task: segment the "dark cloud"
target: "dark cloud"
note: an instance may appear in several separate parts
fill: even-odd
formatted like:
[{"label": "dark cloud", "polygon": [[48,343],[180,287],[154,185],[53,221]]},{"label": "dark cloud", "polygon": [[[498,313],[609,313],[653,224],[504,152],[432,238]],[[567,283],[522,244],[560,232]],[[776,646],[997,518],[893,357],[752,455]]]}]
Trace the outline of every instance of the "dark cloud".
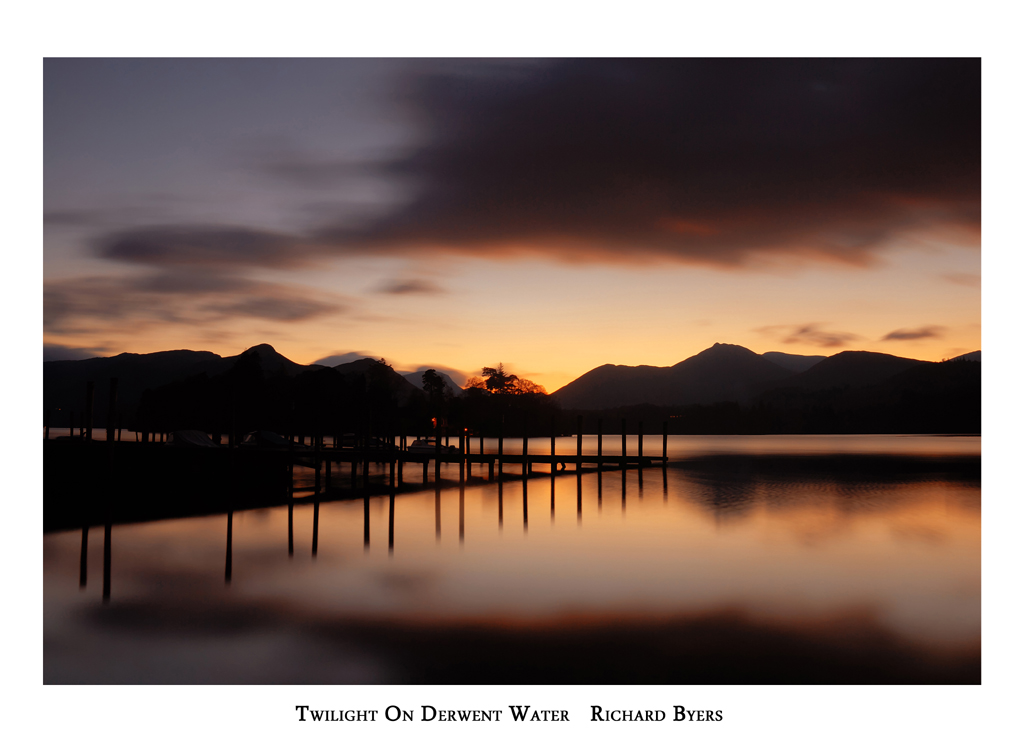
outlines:
[{"label": "dark cloud", "polygon": [[406,101],[427,131],[426,145],[389,165],[390,172],[418,184],[418,197],[366,229],[326,228],[319,236],[346,249],[394,251],[424,245],[500,255],[534,250],[565,259],[666,259],[731,266],[783,255],[864,264],[887,238],[911,230],[949,223],[977,228],[980,220],[980,60],[564,60],[526,68],[467,67],[467,74],[424,75],[409,82]]},{"label": "dark cloud", "polygon": [[[162,226],[113,232],[97,242],[98,254],[112,260],[149,266],[294,269],[329,256],[459,253],[483,257],[534,255],[569,261],[675,261],[731,268],[788,260],[824,260],[865,266],[889,240],[912,232],[954,227],[973,244],[980,229],[980,59],[588,59],[502,64],[478,61],[438,63],[408,77],[396,96],[418,131],[417,143],[391,159],[345,161],[285,151],[265,152],[256,169],[297,187],[395,191],[381,201],[337,202],[332,216],[324,214],[319,201],[310,228],[290,234],[240,226]],[[417,292],[416,284],[396,283],[392,292]]]},{"label": "dark cloud", "polygon": [[225,319],[250,317],[281,322],[295,322],[346,310],[348,306],[335,297],[310,295],[310,290],[262,281],[250,280],[214,272],[191,276],[176,270],[140,276],[120,277],[87,277],[47,282],[44,286],[44,327],[48,332],[68,334],[95,330],[98,325],[107,325],[122,331],[139,331],[153,323],[201,324]]},{"label": "dark cloud", "polygon": [[799,325],[779,325],[756,328],[757,332],[767,335],[784,344],[803,344],[826,348],[836,348],[843,347],[862,338],[853,333],[823,329],[820,323],[810,323]]},{"label": "dark cloud", "polygon": [[396,295],[417,294],[433,294],[444,293],[444,289],[432,281],[421,279],[400,279],[383,284],[378,290],[381,293]]},{"label": "dark cloud", "polygon": [[103,257],[117,261],[152,266],[189,268],[199,266],[228,269],[248,267],[297,268],[307,264],[311,248],[299,237],[269,231],[239,227],[199,226],[158,226],[117,232],[98,240],[97,251]]},{"label": "dark cloud", "polygon": [[929,325],[914,329],[901,329],[895,330],[889,333],[882,338],[883,341],[890,341],[894,340],[898,341],[928,339],[933,338],[940,338],[945,335],[947,328],[940,326]]}]

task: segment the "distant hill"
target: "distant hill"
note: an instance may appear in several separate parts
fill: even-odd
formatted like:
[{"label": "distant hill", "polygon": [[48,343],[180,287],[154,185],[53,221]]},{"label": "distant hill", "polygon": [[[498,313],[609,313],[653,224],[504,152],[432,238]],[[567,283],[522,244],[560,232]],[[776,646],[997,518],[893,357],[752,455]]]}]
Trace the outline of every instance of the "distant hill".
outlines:
[{"label": "distant hill", "polygon": [[807,370],[787,380],[784,386],[810,390],[867,386],[881,382],[903,371],[928,362],[879,353],[864,351],[845,351],[824,359]]},{"label": "distant hill", "polygon": [[807,370],[827,357],[821,355],[807,356],[771,351],[761,354],[762,357],[786,369],[799,373]]},{"label": "distant hill", "polygon": [[665,405],[707,404],[722,401],[747,401],[761,391],[794,375],[792,371],[788,370],[741,346],[717,343],[711,347],[671,367],[640,366],[636,367],[605,365],[590,371],[551,395],[564,407],[579,409],[605,409],[642,404]]},{"label": "distant hill", "polygon": [[948,359],[944,362],[968,361],[981,362],[982,358],[981,356],[982,350],[978,350],[971,352],[952,358]]},{"label": "distant hill", "polygon": [[[453,380],[450,376],[440,370],[434,369],[438,376],[442,378],[446,386],[453,395],[457,396],[461,395],[463,391]],[[418,389],[423,390],[422,371],[417,371],[404,374],[403,377]]]}]

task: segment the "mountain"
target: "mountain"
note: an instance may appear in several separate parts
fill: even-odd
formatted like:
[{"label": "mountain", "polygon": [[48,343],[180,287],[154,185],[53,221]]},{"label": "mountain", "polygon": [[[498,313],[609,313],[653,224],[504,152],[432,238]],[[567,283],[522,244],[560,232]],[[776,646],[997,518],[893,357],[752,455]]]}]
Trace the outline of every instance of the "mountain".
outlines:
[{"label": "mountain", "polygon": [[905,370],[928,362],[879,353],[864,351],[844,351],[819,362],[807,370],[787,380],[782,386],[810,390],[869,386],[886,380]]},{"label": "mountain", "polygon": [[981,362],[982,358],[981,356],[982,350],[979,350],[971,352],[952,358],[948,359],[944,362],[961,361],[968,361]]},{"label": "mountain", "polygon": [[266,377],[281,376],[292,378],[317,366],[305,366],[295,363],[279,353],[271,345],[261,344],[248,349],[235,356],[223,357],[209,351],[175,350],[143,354],[125,353],[112,357],[43,362],[43,407],[52,411],[54,425],[65,426],[71,410],[77,411],[79,421],[86,408],[87,381],[94,381],[94,425],[105,424],[109,401],[109,379],[118,378],[117,401],[118,412],[127,420],[132,418],[144,392],[201,375],[216,377],[229,372],[243,359],[257,362]]},{"label": "mountain", "polygon": [[[442,378],[446,386],[453,396],[460,396],[463,391],[447,374],[439,370],[434,369],[438,376]],[[422,378],[423,372],[417,371],[402,375],[406,380],[417,388],[423,390],[423,384]]]},{"label": "mountain", "polygon": [[375,387],[381,390],[386,390],[395,396],[399,403],[404,404],[420,390],[407,379],[393,370],[391,366],[371,358],[362,359],[337,365],[333,370],[350,379],[355,378],[364,378],[368,390]]},{"label": "mountain", "polygon": [[711,347],[671,367],[605,365],[592,370],[551,395],[566,408],[585,409],[604,409],[642,404],[671,405],[708,404],[723,401],[747,401],[762,390],[793,376],[792,372],[741,346],[717,343]]},{"label": "mountain", "polygon": [[813,356],[806,356],[772,351],[761,354],[762,357],[784,368],[794,372],[799,373],[807,370],[826,358],[826,356],[817,355]]}]

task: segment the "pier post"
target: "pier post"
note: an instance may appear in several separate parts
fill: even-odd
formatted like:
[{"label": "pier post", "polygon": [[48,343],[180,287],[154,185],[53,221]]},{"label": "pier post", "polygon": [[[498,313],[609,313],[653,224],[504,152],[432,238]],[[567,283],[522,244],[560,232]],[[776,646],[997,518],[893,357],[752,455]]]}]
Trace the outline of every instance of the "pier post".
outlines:
[{"label": "pier post", "polygon": [[642,468],[643,446],[643,422],[642,420],[638,422],[638,468]]},{"label": "pier post", "polygon": [[321,458],[320,443],[321,439],[318,435],[314,435],[310,438],[313,445],[314,453],[313,460],[315,472],[314,473],[314,494],[318,495],[320,491],[321,481]]},{"label": "pier post", "polygon": [[435,428],[435,482],[440,482],[441,466],[441,428],[438,424]]},{"label": "pier post", "polygon": [[557,428],[556,417],[552,415],[550,434],[550,445],[551,467],[551,472],[552,476],[555,474],[557,466],[556,457],[556,434]]},{"label": "pier post", "polygon": [[318,496],[315,496],[313,519],[312,544],[312,557],[316,558],[318,549],[318,535],[319,513],[320,504]]},{"label": "pier post", "polygon": [[603,470],[603,419],[599,417],[597,424],[597,451],[598,463],[597,467],[599,472]]},{"label": "pier post", "polygon": [[109,390],[108,409],[106,425],[106,438],[108,442],[113,442],[115,438],[115,422],[118,384],[118,379],[112,376],[109,381]]},{"label": "pier post", "polygon": [[523,494],[522,492],[523,500],[523,526],[524,534],[528,529],[528,480],[524,477],[522,481]]},{"label": "pier post", "polygon": [[662,455],[663,459],[662,463],[663,467],[667,466],[668,429],[668,421],[664,420],[662,428]]},{"label": "pier post", "polygon": [[503,452],[504,430],[504,418],[503,416],[499,427],[498,448],[498,478],[500,482],[503,478]]},{"label": "pier post", "polygon": [[577,415],[577,432],[576,471],[580,473],[582,464],[582,452],[583,440],[582,436],[583,424],[583,415]]},{"label": "pier post", "polygon": [[621,467],[624,472],[627,464],[627,442],[626,423],[626,419],[622,417],[621,422]]},{"label": "pier post", "polygon": [[435,538],[439,541],[441,537],[441,489],[439,481],[435,481]]},{"label": "pier post", "polygon": [[49,440],[50,418],[50,409],[46,408],[44,415],[44,440]]},{"label": "pier post", "polygon": [[532,473],[532,466],[529,461],[528,450],[528,438],[527,421],[524,415],[523,431],[522,456],[523,456],[522,471],[524,479]]},{"label": "pier post", "polygon": [[495,477],[495,467],[494,458],[490,458],[488,461],[488,479],[493,482]]},{"label": "pier post", "polygon": [[87,381],[86,399],[85,428],[86,432],[85,434],[86,440],[92,440],[93,416],[94,394],[94,381]]}]

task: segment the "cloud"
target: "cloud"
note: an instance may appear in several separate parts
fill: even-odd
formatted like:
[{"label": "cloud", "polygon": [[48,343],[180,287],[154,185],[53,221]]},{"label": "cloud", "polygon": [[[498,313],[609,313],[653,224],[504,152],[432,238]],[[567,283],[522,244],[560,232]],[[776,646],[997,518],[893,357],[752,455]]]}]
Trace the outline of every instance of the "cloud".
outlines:
[{"label": "cloud", "polygon": [[667,260],[735,267],[780,259],[825,260],[864,266],[891,237],[944,224],[967,226],[976,234],[980,223],[980,61],[967,59],[823,60],[633,60],[566,60],[514,69],[467,64],[463,72],[422,75],[409,81],[405,102],[424,126],[424,145],[384,166],[391,174],[417,184],[418,195],[365,227],[327,226],[315,234],[340,252],[404,253],[425,249],[498,257],[533,253],[573,261]]},{"label": "cloud", "polygon": [[383,284],[377,292],[395,295],[418,294],[432,294],[445,293],[444,289],[434,282],[421,279],[400,279]]},{"label": "cloud", "polygon": [[233,318],[254,318],[289,323],[348,310],[346,302],[331,295],[311,295],[310,289],[213,273],[189,275],[174,271],[126,277],[86,277],[46,282],[44,286],[44,327],[48,332],[70,334],[95,331],[99,327],[106,326],[123,331],[141,331],[155,323],[189,324],[196,325]]},{"label": "cloud", "polygon": [[[410,73],[395,95],[419,134],[400,154],[356,161],[268,150],[254,167],[287,185],[336,190],[334,215],[323,213],[322,196],[307,226],[290,233],[240,226],[205,225],[156,226],[110,233],[97,242],[97,252],[106,259],[146,266],[296,269],[330,257],[456,254],[498,259],[530,255],[571,262],[678,262],[734,269],[815,260],[869,266],[889,241],[914,233],[954,228],[969,245],[980,240],[980,59],[570,59],[513,64],[461,61]],[[380,190],[361,207],[338,194]],[[424,286],[398,281],[384,291],[413,293]]]},{"label": "cloud", "polygon": [[826,348],[835,348],[844,347],[855,341],[860,340],[860,336],[853,333],[822,329],[821,323],[810,323],[799,325],[778,325],[755,328],[755,331],[769,336],[784,344],[803,344]]},{"label": "cloud", "polygon": [[240,227],[188,225],[184,226],[156,226],[115,232],[100,239],[97,244],[97,252],[101,257],[116,261],[140,265],[180,268],[207,267],[230,269],[245,267],[300,268],[309,263],[311,253],[316,253],[304,238],[271,231]]},{"label": "cloud", "polygon": [[964,286],[974,288],[981,288],[981,276],[977,274],[959,272],[961,273],[954,273],[946,274],[942,276],[945,280],[956,285]]},{"label": "cloud", "polygon": [[880,339],[883,341],[900,341],[939,338],[944,336],[948,328],[941,326],[929,325],[914,329],[899,329],[891,332]]}]

